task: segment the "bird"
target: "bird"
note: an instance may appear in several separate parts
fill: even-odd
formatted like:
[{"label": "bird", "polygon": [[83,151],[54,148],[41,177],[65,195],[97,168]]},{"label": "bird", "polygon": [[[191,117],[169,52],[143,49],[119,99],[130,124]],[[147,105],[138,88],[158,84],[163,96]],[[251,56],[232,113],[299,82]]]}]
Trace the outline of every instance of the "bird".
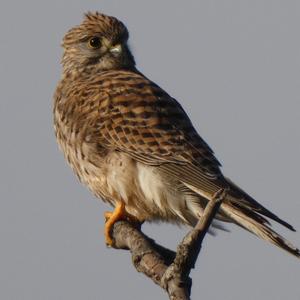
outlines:
[{"label": "bird", "polygon": [[54,106],[53,110],[55,135],[59,146],[69,164],[81,182],[96,196],[112,206],[115,210],[105,213],[105,238],[107,246],[113,246],[112,228],[117,221],[122,220],[139,223],[160,221],[195,226],[203,214],[205,207],[219,190],[226,189],[227,193],[216,216],[217,220],[226,223],[234,223],[259,237],[300,258],[300,250],[271,228],[271,220],[280,224],[295,232],[293,227],[259,203],[222,173],[221,166],[210,146],[199,135],[181,104],[137,69],[134,57],[128,44],[129,32],[124,23],[115,17],[98,12],[89,12],[84,15],[82,23],[70,29],[63,37],[62,74],[54,94]]}]

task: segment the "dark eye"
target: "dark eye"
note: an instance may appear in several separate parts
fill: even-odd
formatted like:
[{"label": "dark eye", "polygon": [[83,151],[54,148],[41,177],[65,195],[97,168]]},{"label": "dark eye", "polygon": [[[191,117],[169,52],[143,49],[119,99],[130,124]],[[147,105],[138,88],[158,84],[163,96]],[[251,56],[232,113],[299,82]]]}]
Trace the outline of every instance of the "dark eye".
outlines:
[{"label": "dark eye", "polygon": [[97,49],[101,47],[101,41],[99,37],[93,37],[89,39],[88,44],[89,47],[95,49]]}]

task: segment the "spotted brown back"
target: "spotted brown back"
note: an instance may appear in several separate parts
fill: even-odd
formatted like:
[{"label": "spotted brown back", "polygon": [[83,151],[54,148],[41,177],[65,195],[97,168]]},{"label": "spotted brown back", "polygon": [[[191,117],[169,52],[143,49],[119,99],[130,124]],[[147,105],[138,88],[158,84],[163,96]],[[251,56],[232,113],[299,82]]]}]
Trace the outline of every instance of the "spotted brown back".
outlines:
[{"label": "spotted brown back", "polygon": [[100,102],[98,121],[99,133],[107,147],[113,147],[126,152],[129,154],[149,163],[156,164],[171,162],[182,164],[193,164],[198,167],[211,176],[219,174],[219,163],[215,158],[212,151],[196,132],[186,114],[177,101],[172,98],[158,86],[140,74],[125,70],[121,71],[106,71],[93,83],[100,86],[102,98]]}]

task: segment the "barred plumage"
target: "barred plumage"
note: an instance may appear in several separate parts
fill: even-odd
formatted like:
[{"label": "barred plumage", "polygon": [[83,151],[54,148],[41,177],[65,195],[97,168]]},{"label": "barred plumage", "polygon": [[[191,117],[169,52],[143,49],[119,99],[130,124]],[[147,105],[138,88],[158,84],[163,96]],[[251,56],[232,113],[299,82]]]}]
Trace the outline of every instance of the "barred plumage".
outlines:
[{"label": "barred plumage", "polygon": [[[260,237],[273,243],[299,257],[299,250],[291,245],[268,227],[269,222],[265,217],[270,218],[293,230],[292,226],[279,218],[261,205],[221,174],[219,163],[211,149],[197,133],[187,115],[179,103],[157,85],[148,79],[136,69],[134,59],[127,45],[128,32],[124,24],[115,18],[96,13],[88,13],[82,24],[70,30],[64,38],[63,75],[55,93],[54,120],[57,140],[71,166],[81,181],[86,184],[93,193],[114,206],[120,203],[125,204],[126,212],[140,221],[160,220],[185,223],[193,226],[201,215],[206,204],[220,188],[230,188],[228,196],[217,216],[222,221],[233,222],[247,229]],[[94,38],[92,46],[89,41]]]}]

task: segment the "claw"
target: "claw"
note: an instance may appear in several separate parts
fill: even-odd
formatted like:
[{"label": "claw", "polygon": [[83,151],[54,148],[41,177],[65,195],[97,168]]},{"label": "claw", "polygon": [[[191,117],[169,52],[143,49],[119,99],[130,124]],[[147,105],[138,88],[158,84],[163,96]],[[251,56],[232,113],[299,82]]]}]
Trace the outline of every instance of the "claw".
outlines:
[{"label": "claw", "polygon": [[105,222],[107,222],[110,217],[111,217],[113,213],[109,211],[106,211],[104,214]]},{"label": "claw", "polygon": [[111,247],[113,246],[114,242],[111,236],[111,231],[113,227],[114,223],[115,223],[118,221],[126,219],[127,215],[126,216],[125,205],[123,202],[119,202],[116,206],[113,212],[105,212],[105,217],[106,221],[105,226],[105,236],[106,244]]}]

